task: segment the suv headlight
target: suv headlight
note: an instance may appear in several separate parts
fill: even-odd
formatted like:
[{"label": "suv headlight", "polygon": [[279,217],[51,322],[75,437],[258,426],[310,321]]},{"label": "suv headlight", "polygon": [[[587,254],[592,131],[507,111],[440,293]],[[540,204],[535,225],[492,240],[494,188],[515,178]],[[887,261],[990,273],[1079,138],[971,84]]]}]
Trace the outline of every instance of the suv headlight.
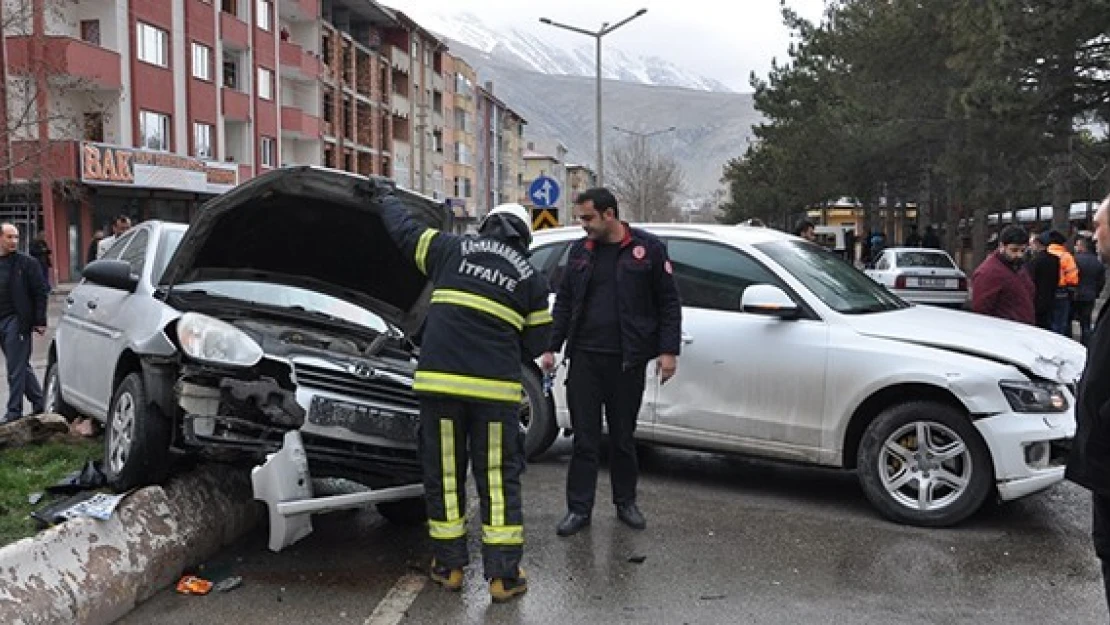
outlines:
[{"label": "suv headlight", "polygon": [[1062,385],[1050,382],[1018,381],[1000,381],[1000,388],[1014,411],[1035,413],[1042,412],[1064,412],[1068,410],[1069,405]]},{"label": "suv headlight", "polygon": [[191,358],[208,363],[226,366],[249,367],[258,363],[263,355],[261,347],[248,335],[230,324],[208,316],[190,312],[182,315],[177,324],[177,336],[183,352]]}]

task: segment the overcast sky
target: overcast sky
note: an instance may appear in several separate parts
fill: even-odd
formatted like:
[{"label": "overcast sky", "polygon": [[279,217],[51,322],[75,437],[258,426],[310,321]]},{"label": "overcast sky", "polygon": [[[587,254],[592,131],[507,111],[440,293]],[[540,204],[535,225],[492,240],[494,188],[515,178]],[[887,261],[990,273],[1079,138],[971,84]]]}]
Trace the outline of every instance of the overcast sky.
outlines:
[{"label": "overcast sky", "polygon": [[[553,40],[569,41],[573,44],[589,43],[591,39],[538,23],[541,16],[594,31],[604,22],[615,23],[642,8],[648,8],[647,14],[606,36],[603,41],[633,55],[655,55],[703,75],[714,78],[738,90],[749,91],[748,78],[750,70],[765,75],[773,58],[785,59],[789,35],[781,20],[779,0],[606,0],[564,0],[543,3],[530,0],[389,0],[385,3],[404,11],[419,22],[422,16],[472,12],[491,27],[511,26]],[[809,19],[820,19],[824,0],[787,0],[788,5]]]}]

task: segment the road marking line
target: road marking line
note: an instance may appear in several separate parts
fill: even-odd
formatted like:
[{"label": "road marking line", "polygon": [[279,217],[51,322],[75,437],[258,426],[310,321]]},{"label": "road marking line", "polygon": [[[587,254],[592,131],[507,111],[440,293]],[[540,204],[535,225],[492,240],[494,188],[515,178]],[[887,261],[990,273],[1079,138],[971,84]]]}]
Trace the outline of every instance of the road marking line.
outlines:
[{"label": "road marking line", "polygon": [[372,614],[365,620],[365,625],[396,625],[404,618],[406,612],[426,585],[427,579],[426,575],[410,573],[400,578],[376,607]]}]

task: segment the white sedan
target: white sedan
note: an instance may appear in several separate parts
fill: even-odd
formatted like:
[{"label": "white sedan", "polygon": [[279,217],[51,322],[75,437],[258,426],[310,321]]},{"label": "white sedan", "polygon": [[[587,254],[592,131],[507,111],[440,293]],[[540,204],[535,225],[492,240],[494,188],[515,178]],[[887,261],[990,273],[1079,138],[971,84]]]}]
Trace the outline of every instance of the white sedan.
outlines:
[{"label": "white sedan", "polygon": [[867,274],[878,283],[882,284],[904,299],[917,303],[947,306],[961,308],[969,301],[968,280],[966,274],[960,270],[949,254],[943,250],[911,247],[886,248],[871,268],[866,270]]},{"label": "white sedan", "polygon": [[[709,451],[731,452],[855,470],[868,498],[882,514],[895,521],[924,526],[951,526],[972,514],[992,495],[1008,501],[1049,487],[1062,480],[1067,447],[1075,431],[1073,387],[1085,363],[1085,349],[1076,342],[1030,326],[906,302],[819,246],[770,229],[705,225],[645,225],[647,229],[666,241],[683,303],[682,352],[676,377],[663,386],[649,373],[636,436],[643,441]],[[578,227],[536,232],[532,260],[556,286],[564,273],[569,245],[583,234]],[[544,449],[570,421],[565,399],[566,366],[560,366],[553,387],[556,423],[532,421],[528,434],[535,448]]]}]

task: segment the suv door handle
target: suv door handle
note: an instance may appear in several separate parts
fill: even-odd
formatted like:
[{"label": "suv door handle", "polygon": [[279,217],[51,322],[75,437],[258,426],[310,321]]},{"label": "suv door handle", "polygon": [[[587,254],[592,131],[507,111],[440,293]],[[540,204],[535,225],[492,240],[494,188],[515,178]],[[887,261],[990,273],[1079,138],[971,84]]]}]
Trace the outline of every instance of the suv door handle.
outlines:
[{"label": "suv door handle", "polygon": [[70,296],[65,297],[65,301],[67,305],[71,305],[75,303],[74,297]]},{"label": "suv door handle", "polygon": [[95,300],[89,300],[86,305],[90,310],[95,309],[97,308],[98,304]]},{"label": "suv door handle", "polygon": [[687,333],[683,332],[681,335],[681,340],[683,344],[690,344],[694,341],[694,337]]}]

